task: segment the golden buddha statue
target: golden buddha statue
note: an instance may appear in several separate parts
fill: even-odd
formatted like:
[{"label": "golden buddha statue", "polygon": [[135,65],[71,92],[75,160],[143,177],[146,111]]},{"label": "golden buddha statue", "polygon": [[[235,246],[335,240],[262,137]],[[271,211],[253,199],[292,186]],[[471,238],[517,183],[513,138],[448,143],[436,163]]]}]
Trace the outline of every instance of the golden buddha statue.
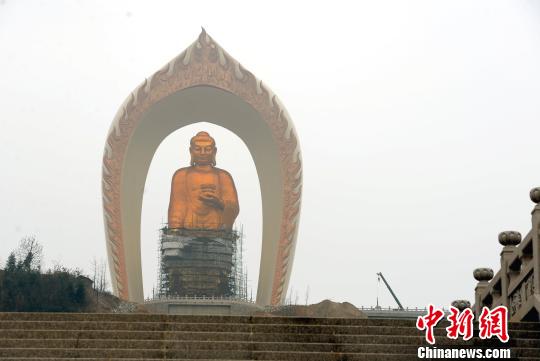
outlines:
[{"label": "golden buddha statue", "polygon": [[201,229],[216,230],[220,229],[231,230],[234,222],[239,212],[239,207],[236,189],[233,179],[227,171],[217,168],[215,158],[217,150],[214,139],[206,132],[199,132],[190,140],[191,166],[179,169],[175,173],[172,180],[170,201],[168,212],[168,227],[172,229],[178,228],[191,229]]}]

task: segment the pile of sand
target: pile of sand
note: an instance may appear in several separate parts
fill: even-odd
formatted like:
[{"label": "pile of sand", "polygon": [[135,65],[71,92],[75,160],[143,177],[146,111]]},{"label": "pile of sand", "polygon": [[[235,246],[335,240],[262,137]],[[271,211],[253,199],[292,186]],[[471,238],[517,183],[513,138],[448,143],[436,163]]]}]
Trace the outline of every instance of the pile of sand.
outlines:
[{"label": "pile of sand", "polygon": [[266,310],[266,312],[257,314],[263,316],[281,316],[304,317],[323,317],[346,318],[368,318],[365,314],[356,307],[350,303],[346,302],[339,303],[328,300],[325,300],[319,303],[306,306],[296,305],[285,305]]},{"label": "pile of sand", "polygon": [[367,318],[367,316],[355,306],[348,302],[337,303],[329,300],[324,300],[322,302],[308,306],[308,308],[313,317],[330,317],[353,318]]}]

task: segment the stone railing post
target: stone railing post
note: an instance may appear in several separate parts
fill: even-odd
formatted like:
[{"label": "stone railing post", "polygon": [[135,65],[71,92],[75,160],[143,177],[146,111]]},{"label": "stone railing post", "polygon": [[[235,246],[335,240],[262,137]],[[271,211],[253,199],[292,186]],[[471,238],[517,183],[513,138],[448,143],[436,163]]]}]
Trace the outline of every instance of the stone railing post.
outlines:
[{"label": "stone railing post", "polygon": [[533,277],[534,277],[533,284],[534,294],[540,294],[540,187],[536,187],[538,188],[533,188],[530,192],[530,199],[536,204],[532,212],[532,230],[531,232],[532,236],[533,258],[533,268],[534,266]]},{"label": "stone railing post", "polygon": [[452,306],[456,308],[461,312],[468,308],[471,308],[471,305],[469,301],[467,300],[456,300],[452,302],[451,305]]},{"label": "stone railing post", "polygon": [[478,268],[474,270],[473,275],[478,282],[477,286],[475,288],[475,309],[474,309],[476,317],[480,315],[482,308],[482,304],[481,297],[484,291],[489,285],[489,281],[493,278],[494,274],[493,270],[489,268]]},{"label": "stone railing post", "polygon": [[500,273],[501,277],[501,292],[502,304],[508,308],[509,306],[508,291],[510,279],[510,275],[509,262],[514,254],[516,247],[521,241],[521,235],[519,232],[511,231],[506,231],[500,233],[498,237],[499,243],[504,246],[500,254],[501,269]]}]

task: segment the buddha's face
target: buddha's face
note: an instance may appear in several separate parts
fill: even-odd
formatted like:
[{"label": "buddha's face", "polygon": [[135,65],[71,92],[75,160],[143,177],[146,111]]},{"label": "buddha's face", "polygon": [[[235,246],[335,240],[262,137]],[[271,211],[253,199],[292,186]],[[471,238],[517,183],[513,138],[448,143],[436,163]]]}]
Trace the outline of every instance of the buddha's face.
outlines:
[{"label": "buddha's face", "polygon": [[214,143],[211,139],[195,139],[192,144],[190,148],[191,158],[191,165],[216,165],[215,158],[217,149]]}]

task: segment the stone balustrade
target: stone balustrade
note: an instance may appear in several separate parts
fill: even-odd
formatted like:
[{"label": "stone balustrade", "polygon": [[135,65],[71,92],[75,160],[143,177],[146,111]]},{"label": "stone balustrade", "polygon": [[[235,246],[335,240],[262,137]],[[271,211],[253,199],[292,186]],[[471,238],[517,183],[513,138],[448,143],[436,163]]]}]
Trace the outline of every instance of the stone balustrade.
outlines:
[{"label": "stone balustrade", "polygon": [[539,321],[540,309],[540,188],[533,188],[530,193],[530,198],[535,204],[532,214],[532,228],[522,240],[521,233],[514,231],[506,231],[499,234],[499,242],[503,247],[500,254],[500,270],[495,274],[490,268],[478,268],[474,270],[473,275],[478,282],[475,289],[475,302],[474,309],[476,316],[480,314],[482,307],[486,306],[492,308],[503,305],[508,308],[510,321]]}]

